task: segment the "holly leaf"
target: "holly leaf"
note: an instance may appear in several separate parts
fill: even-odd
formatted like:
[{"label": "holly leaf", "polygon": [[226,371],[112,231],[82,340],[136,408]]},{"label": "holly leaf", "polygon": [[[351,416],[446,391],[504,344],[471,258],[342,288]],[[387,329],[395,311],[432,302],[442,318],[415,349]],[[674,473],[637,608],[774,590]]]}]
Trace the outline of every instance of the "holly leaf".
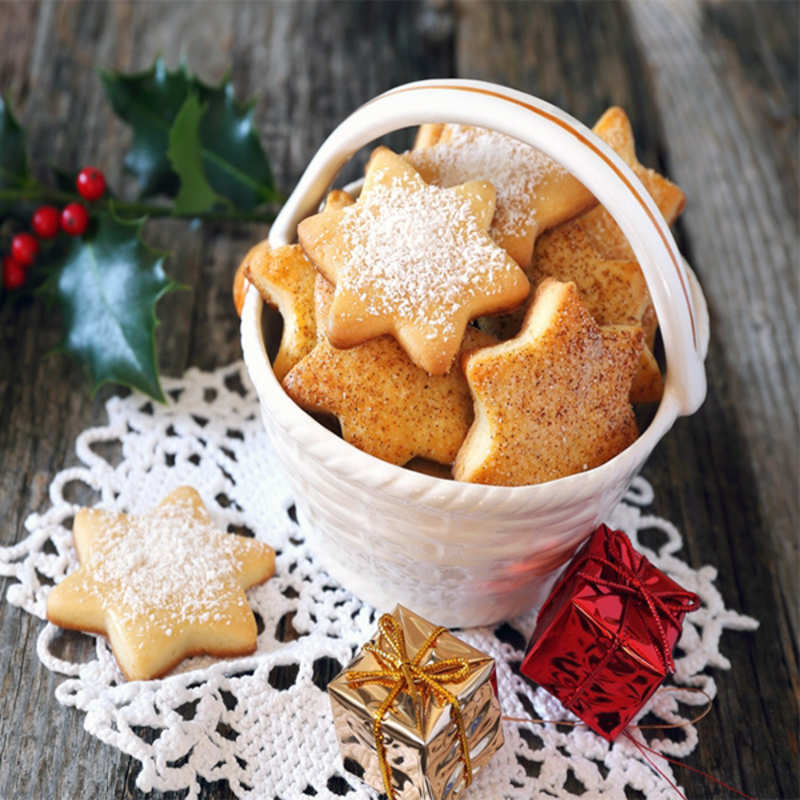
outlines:
[{"label": "holly leaf", "polygon": [[30,175],[25,145],[25,132],[14,117],[8,104],[4,97],[0,94],[0,189],[9,188],[20,188],[28,182]]},{"label": "holly leaf", "polygon": [[128,74],[112,71],[100,71],[100,77],[108,99],[117,115],[131,126],[133,134],[132,144],[124,160],[125,166],[139,178],[141,195],[152,195],[161,193],[172,195],[178,190],[178,180],[167,159],[168,133],[188,93],[187,87],[189,80],[184,68],[170,72],[159,58],[151,68],[139,73]]},{"label": "holly leaf", "polygon": [[203,166],[203,155],[198,126],[207,108],[206,104],[201,104],[193,92],[187,98],[177,116],[169,134],[169,147],[167,155],[180,180],[180,189],[175,200],[175,209],[180,213],[196,213],[209,210],[221,199],[208,183]]},{"label": "holly leaf", "polygon": [[223,81],[218,87],[211,87],[195,82],[199,99],[206,104],[207,108],[199,127],[200,136],[203,147],[203,162],[209,182],[217,193],[229,199],[237,209],[251,210],[265,203],[277,203],[282,199],[274,184],[274,180],[267,157],[262,147],[253,122],[254,104],[242,105],[235,100],[233,86],[229,81]]},{"label": "holly leaf", "polygon": [[96,213],[89,234],[74,239],[42,288],[42,293],[61,307],[66,335],[58,349],[68,352],[85,364],[90,374],[94,391],[106,382],[119,383],[142,391],[157,400],[165,401],[157,371],[154,334],[156,326],[155,305],[164,294],[179,287],[168,278],[163,269],[164,256],[146,246],[139,237],[143,221],[123,221],[106,212]]},{"label": "holly leaf", "polygon": [[[189,73],[184,64],[175,70],[168,70],[160,58],[149,70],[139,73],[100,72],[107,96],[117,114],[132,127],[133,135],[132,145],[125,159],[126,166],[139,177],[141,195],[166,194],[174,197],[179,194],[180,182],[174,167],[175,151],[170,158],[171,133],[176,121],[179,128],[176,141],[182,141],[189,127],[188,122],[195,120],[202,165],[193,169],[192,181],[197,180],[198,171],[216,194],[227,199],[238,209],[251,210],[262,204],[276,202],[280,199],[275,187],[269,163],[253,124],[253,107],[236,102],[231,82],[225,79],[217,86],[208,85]],[[190,116],[183,106],[193,93],[205,111],[200,115]]]}]

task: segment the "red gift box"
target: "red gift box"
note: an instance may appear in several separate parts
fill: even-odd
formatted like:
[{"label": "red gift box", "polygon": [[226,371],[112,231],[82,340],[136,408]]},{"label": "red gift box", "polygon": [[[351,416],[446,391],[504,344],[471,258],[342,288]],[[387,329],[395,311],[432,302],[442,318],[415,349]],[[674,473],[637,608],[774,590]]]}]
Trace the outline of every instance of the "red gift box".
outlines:
[{"label": "red gift box", "polygon": [[541,610],[521,672],[543,687],[598,734],[611,741],[623,730],[674,667],[672,652],[680,635],[685,614],[699,608],[699,599],[658,570],[643,556],[635,551],[626,535],[603,525],[594,532],[567,568]]}]

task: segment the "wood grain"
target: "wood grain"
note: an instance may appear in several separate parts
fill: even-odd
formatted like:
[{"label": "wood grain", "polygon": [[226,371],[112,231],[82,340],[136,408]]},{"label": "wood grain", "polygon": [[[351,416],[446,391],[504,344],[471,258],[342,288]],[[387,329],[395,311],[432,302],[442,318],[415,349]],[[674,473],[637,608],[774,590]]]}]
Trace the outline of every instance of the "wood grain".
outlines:
[{"label": "wood grain", "polygon": [[[683,527],[695,563],[713,563],[720,571],[718,585],[727,602],[761,620],[761,628],[749,642],[733,636],[728,653],[738,668],[719,678],[720,698],[712,720],[720,733],[713,745],[701,737],[697,763],[724,763],[737,785],[758,796],[791,797],[798,794],[796,705],[775,703],[776,696],[797,696],[797,448],[798,344],[791,332],[797,318],[797,218],[786,201],[785,179],[792,180],[792,160],[781,143],[797,133],[797,108],[789,105],[797,72],[773,70],[775,60],[791,60],[782,33],[770,38],[773,47],[765,48],[762,40],[773,28],[796,25],[798,6],[735,4],[683,4],[666,15],[664,8],[648,3],[633,6],[637,29],[650,59],[666,137],[673,156],[673,175],[691,199],[683,224],[693,262],[704,286],[712,319],[712,336],[708,359],[709,395],[701,412],[678,426],[655,462],[660,485],[656,495],[662,503],[673,493],[687,459],[694,463],[697,475],[714,476],[687,488],[674,500],[685,506]],[[764,748],[756,731],[784,730],[786,749]],[[783,99],[778,115],[763,113],[769,97]],[[753,101],[752,75],[758,75],[763,85]],[[692,98],[703,97],[702,109]]]},{"label": "wood grain", "polygon": [[[688,763],[717,775],[759,797],[799,798],[797,725],[798,423],[797,257],[798,251],[798,8],[794,2],[605,2],[443,2],[145,3],[43,2],[0,3],[0,86],[29,130],[32,157],[38,174],[49,164],[101,164],[115,188],[133,189],[120,164],[130,135],[105,102],[94,68],[140,69],[162,53],[173,66],[182,51],[205,80],[217,80],[229,67],[239,96],[255,96],[257,122],[281,187],[288,192],[325,136],[348,112],[383,89],[408,80],[457,74],[504,82],[553,101],[590,125],[611,103],[625,106],[634,124],[640,160],[672,176],[688,194],[689,207],[678,229],[679,243],[701,277],[712,314],[708,399],[699,413],[675,426],[644,469],[656,492],[655,513],[674,521],[686,538],[685,556],[693,565],[714,564],[724,602],[761,620],[758,633],[725,633],[721,646],[734,668],[714,673],[720,696]],[[48,506],[47,486],[54,473],[75,462],[74,439],[81,430],[102,420],[108,389],[92,399],[72,362],[43,354],[59,339],[58,322],[39,305],[0,306],[0,544],[24,538],[23,518]],[[59,680],[40,667],[34,651],[40,622],[3,602],[0,606],[0,798],[141,798],[134,785],[137,763],[82,731],[82,715],[57,704],[52,693]],[[210,369],[240,357],[237,321],[229,300],[234,265],[265,228],[231,225],[196,227],[166,221],[148,226],[147,240],[172,250],[168,272],[194,288],[161,301],[158,355],[164,372],[178,375],[190,364]],[[689,772],[677,773],[690,798],[723,797],[727,793]],[[67,634],[61,644],[69,655],[88,651],[85,636]],[[205,786],[204,798],[230,798],[225,785]],[[390,146],[401,149],[411,140],[407,131],[389,137]],[[75,486],[76,502],[90,502],[89,493]],[[364,154],[346,174],[356,176]]]}]

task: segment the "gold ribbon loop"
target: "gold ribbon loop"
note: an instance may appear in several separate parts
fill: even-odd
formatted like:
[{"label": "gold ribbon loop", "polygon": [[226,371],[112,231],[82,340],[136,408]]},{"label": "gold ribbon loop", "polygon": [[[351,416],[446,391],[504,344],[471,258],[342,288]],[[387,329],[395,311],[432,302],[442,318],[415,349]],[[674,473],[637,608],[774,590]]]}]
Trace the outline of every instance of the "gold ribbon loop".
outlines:
[{"label": "gold ribbon loop", "polygon": [[352,688],[375,682],[391,690],[377,711],[373,720],[373,733],[384,787],[389,800],[395,800],[396,796],[392,784],[392,770],[387,761],[383,731],[383,720],[400,693],[406,692],[413,698],[417,724],[420,728],[420,712],[419,705],[421,697],[427,690],[434,697],[438,705],[450,705],[460,741],[460,756],[464,769],[465,788],[472,782],[472,770],[466,734],[458,700],[443,684],[462,682],[470,674],[470,663],[464,658],[449,658],[421,667],[421,662],[446,628],[438,627],[427,638],[413,658],[409,658],[402,627],[391,614],[383,614],[378,623],[379,635],[378,644],[367,643],[363,649],[372,654],[380,666],[380,670],[366,671],[350,670],[345,677]]}]

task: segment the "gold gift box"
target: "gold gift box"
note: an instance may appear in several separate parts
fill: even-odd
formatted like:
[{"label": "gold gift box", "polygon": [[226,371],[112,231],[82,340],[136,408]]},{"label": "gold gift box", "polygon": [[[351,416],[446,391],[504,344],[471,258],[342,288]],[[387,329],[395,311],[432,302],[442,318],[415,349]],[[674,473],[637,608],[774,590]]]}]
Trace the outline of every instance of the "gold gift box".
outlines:
[{"label": "gold gift box", "polygon": [[[391,800],[449,800],[461,794],[467,784],[458,714],[420,679],[412,689],[406,682],[378,724],[376,733],[376,718],[396,682],[376,655],[362,648],[351,664],[327,686],[343,759],[351,759],[363,769],[362,779],[378,791],[385,792],[385,786],[376,736],[383,735],[386,772],[392,786]],[[436,636],[437,627],[399,604],[391,614],[397,624],[408,662],[413,661],[421,649],[426,649],[417,662],[422,669],[428,668],[436,681],[435,664],[456,659],[468,665],[466,677],[457,681],[448,680],[442,685],[458,703],[473,778],[503,744],[501,716],[494,677],[494,659],[441,629]],[[384,652],[389,649],[387,639],[379,630],[368,644]],[[396,675],[408,675],[406,668],[399,666]],[[355,680],[354,675],[383,676]]]}]

